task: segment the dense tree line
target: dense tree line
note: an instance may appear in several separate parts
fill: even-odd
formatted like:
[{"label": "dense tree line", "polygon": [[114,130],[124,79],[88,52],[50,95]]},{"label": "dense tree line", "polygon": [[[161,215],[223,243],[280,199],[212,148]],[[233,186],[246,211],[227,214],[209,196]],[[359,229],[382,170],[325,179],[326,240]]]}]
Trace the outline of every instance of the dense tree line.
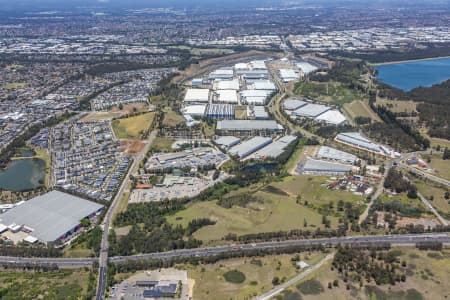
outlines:
[{"label": "dense tree line", "polygon": [[437,57],[450,56],[450,43],[444,43],[442,44],[427,44],[427,48],[423,49],[419,49],[414,47],[410,50],[394,50],[372,51],[365,51],[351,52],[341,51],[329,52],[330,56],[335,57],[343,57],[360,59],[374,63],[378,63],[398,61],[413,60],[426,58]]},{"label": "dense tree line", "polygon": [[262,241],[273,240],[301,239],[320,238],[346,236],[346,229],[342,226],[337,229],[333,230],[322,230],[318,228],[314,231],[305,229],[305,230],[300,229],[296,229],[287,231],[265,232],[260,233],[248,234],[239,236],[235,234],[230,234],[226,235],[223,239],[237,242],[246,243]]},{"label": "dense tree line", "polygon": [[361,89],[360,76],[365,73],[370,72],[369,66],[363,61],[341,59],[335,61],[333,68],[329,69],[326,75],[320,74],[315,74],[311,75],[311,80],[322,82],[332,81],[336,82],[340,82],[352,88]]},{"label": "dense tree line", "polygon": [[[408,192],[416,192],[417,188],[406,179],[402,173],[402,172],[394,168],[391,168],[388,173],[385,180],[384,184],[384,188],[389,189],[397,193]],[[412,198],[417,198],[415,197],[409,197]]]},{"label": "dense tree line", "polygon": [[359,282],[361,287],[365,283],[369,283],[373,280],[378,285],[389,284],[394,285],[398,282],[402,282],[406,281],[405,273],[401,271],[402,267],[406,267],[406,262],[400,262],[398,257],[400,253],[397,251],[377,251],[373,250],[369,251],[354,248],[345,246],[347,247],[338,247],[332,265],[343,278],[343,282],[354,281]]},{"label": "dense tree line", "polygon": [[[408,217],[419,217],[426,212],[425,210],[414,206],[406,205],[398,200],[386,201],[376,200],[373,205],[373,209],[377,211],[382,211],[392,213],[385,215],[385,222],[394,224],[390,226],[390,229],[394,229],[396,219],[395,214],[399,213],[403,216]],[[373,223],[375,224],[377,223],[376,214],[373,214]]]},{"label": "dense tree line", "polygon": [[445,81],[445,82],[428,87],[417,87],[408,92],[383,84],[379,83],[379,96],[391,99],[408,100],[412,100],[418,102],[417,109],[419,113],[419,120],[426,125],[429,130],[429,135],[436,137],[450,139],[450,118],[448,118],[450,111],[449,102],[450,104],[450,80]]},{"label": "dense tree line", "polygon": [[0,256],[5,256],[28,257],[59,257],[63,255],[61,249],[57,248],[50,244],[46,245],[40,243],[36,244],[20,243],[16,245],[2,240],[0,240]]},{"label": "dense tree line", "polygon": [[267,255],[288,254],[310,251],[324,251],[324,247],[321,245],[304,245],[302,246],[292,246],[280,248],[273,248],[249,250],[244,250],[225,252],[209,256],[204,256],[198,257],[194,256],[190,257],[174,257],[166,260],[158,259],[136,260],[130,260],[115,264],[111,264],[108,268],[115,272],[121,273],[134,272],[137,270],[154,269],[173,267],[176,264],[185,263],[189,263],[193,265],[204,264],[213,264],[221,260],[242,257],[263,257]]},{"label": "dense tree line", "polygon": [[378,140],[381,140],[385,143],[399,150],[405,150],[414,151],[426,149],[430,146],[430,141],[422,136],[419,131],[411,127],[411,125],[398,119],[395,113],[391,112],[388,107],[376,105],[372,102],[369,103],[371,107],[385,123],[375,123],[365,126],[364,128],[368,133],[372,137]]},{"label": "dense tree line", "polygon": [[192,238],[192,234],[202,227],[215,224],[215,221],[205,218],[195,219],[189,222],[185,229],[180,225],[172,225],[166,220],[166,216],[174,213],[180,210],[184,209],[183,201],[164,201],[160,203],[144,203],[130,204],[127,210],[118,214],[115,221],[115,226],[125,226],[132,225],[128,234],[119,238],[114,231],[111,231],[109,239],[111,255],[129,255],[137,253],[145,253],[158,252],[176,249],[192,248],[199,247],[203,242]]}]

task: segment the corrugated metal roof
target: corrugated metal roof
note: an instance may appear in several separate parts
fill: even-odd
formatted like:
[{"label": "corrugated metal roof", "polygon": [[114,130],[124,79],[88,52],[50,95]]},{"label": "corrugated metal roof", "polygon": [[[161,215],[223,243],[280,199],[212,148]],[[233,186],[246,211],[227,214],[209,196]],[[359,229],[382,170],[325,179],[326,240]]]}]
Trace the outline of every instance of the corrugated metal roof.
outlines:
[{"label": "corrugated metal roof", "polygon": [[319,104],[315,104],[311,103],[299,108],[293,112],[294,115],[306,117],[314,118],[327,111],[331,109],[332,108]]},{"label": "corrugated metal roof", "polygon": [[36,237],[41,241],[47,242],[51,242],[56,240],[63,235],[77,226],[80,222],[80,220],[96,212],[104,206],[66,193],[58,191],[51,191],[49,193],[33,198],[18,206],[0,215],[0,223],[7,225],[14,223],[26,226],[35,229],[31,234]]},{"label": "corrugated metal roof", "polygon": [[281,130],[282,126],[277,123],[276,121],[272,120],[222,120],[217,122],[217,129],[220,130]]},{"label": "corrugated metal roof", "polygon": [[358,158],[355,155],[342,151],[326,146],[321,146],[318,151],[317,153],[317,157],[322,158],[341,161],[344,162],[354,163]]},{"label": "corrugated metal roof", "polygon": [[303,167],[303,171],[306,172],[319,172],[324,173],[328,172],[332,173],[337,172],[341,172],[343,173],[351,171],[352,167],[349,165],[331,162],[321,160],[317,160],[309,158],[306,162]]},{"label": "corrugated metal roof", "polygon": [[230,154],[239,156],[241,158],[245,157],[272,142],[272,138],[266,137],[256,136],[242,143],[231,148],[229,151]]}]

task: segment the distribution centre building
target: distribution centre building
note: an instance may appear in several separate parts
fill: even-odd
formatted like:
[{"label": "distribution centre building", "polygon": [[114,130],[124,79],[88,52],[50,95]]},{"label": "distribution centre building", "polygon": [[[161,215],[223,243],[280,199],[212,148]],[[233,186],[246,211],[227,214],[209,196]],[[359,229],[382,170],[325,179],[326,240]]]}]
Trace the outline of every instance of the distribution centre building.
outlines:
[{"label": "distribution centre building", "polygon": [[86,218],[90,219],[96,216],[104,209],[103,205],[55,190],[45,194],[33,198],[0,215],[0,223],[5,225],[12,230],[17,232],[23,230],[42,242],[53,242],[64,239],[76,232],[82,227],[81,220]]},{"label": "distribution centre building", "polygon": [[256,136],[242,143],[231,148],[229,151],[230,154],[242,158],[246,157],[251,154],[269,144],[272,143],[272,139],[268,137],[266,137]]},{"label": "distribution centre building", "polygon": [[358,159],[358,157],[352,154],[342,151],[326,146],[321,146],[318,151],[316,155],[316,157],[329,160],[338,161],[343,163],[347,163],[354,164]]},{"label": "distribution centre building", "polygon": [[306,174],[327,175],[343,175],[351,171],[352,167],[351,165],[332,162],[308,158],[305,164],[299,164],[299,165],[297,170],[299,174]]},{"label": "distribution centre building", "polygon": [[217,122],[216,130],[219,135],[236,135],[236,134],[244,136],[255,135],[271,135],[275,133],[283,132],[283,127],[274,120],[221,120]]},{"label": "distribution centre building", "polygon": [[194,102],[205,103],[209,102],[209,89],[197,89],[189,88],[191,89],[187,89],[184,99],[184,102]]}]

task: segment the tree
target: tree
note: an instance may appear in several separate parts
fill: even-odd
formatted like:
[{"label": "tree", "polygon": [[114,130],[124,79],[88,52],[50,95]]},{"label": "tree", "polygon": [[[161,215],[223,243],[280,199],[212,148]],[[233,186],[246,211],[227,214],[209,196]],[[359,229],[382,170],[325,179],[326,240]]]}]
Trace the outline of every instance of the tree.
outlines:
[{"label": "tree", "polygon": [[446,160],[450,159],[450,150],[446,147],[443,152],[443,160]]},{"label": "tree", "polygon": [[89,219],[87,218],[83,218],[80,222],[84,228],[85,228],[89,227],[91,223]]},{"label": "tree", "polygon": [[272,283],[274,286],[281,284],[280,283],[280,281],[279,277],[275,276],[274,278],[273,276]]}]

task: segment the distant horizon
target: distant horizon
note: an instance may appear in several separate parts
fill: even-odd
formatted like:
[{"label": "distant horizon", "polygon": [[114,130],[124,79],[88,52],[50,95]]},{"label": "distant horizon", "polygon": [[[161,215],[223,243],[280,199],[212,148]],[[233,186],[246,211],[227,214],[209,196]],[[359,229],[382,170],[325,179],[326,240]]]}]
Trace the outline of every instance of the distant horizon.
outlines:
[{"label": "distant horizon", "polygon": [[217,0],[70,0],[66,1],[58,0],[0,0],[0,11],[30,11],[54,9],[57,10],[62,9],[66,9],[95,7],[107,9],[132,9],[160,7],[194,8],[200,6],[223,7],[237,8],[240,7],[257,7],[311,5],[318,5],[334,7],[335,6],[344,6],[348,5],[357,7],[370,6],[401,7],[411,7],[427,5],[448,5],[447,0],[429,0],[425,2],[418,0],[354,0],[228,0],[225,2]]}]

